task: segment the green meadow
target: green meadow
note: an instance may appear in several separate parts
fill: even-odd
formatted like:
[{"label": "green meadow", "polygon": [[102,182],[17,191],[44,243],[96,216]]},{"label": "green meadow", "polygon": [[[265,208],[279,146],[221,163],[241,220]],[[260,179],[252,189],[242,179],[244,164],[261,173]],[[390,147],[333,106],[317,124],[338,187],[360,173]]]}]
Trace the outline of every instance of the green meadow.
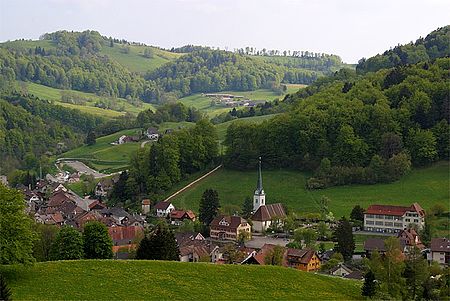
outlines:
[{"label": "green meadow", "polygon": [[310,273],[288,268],[273,266],[239,265],[217,265],[205,263],[189,263],[136,260],[81,260],[79,261],[63,261],[39,263],[29,266],[0,266],[0,270],[5,276],[12,290],[14,300],[169,300],[317,300],[361,300],[361,281],[345,279]]},{"label": "green meadow", "polygon": [[[323,195],[331,199],[329,207],[336,217],[348,216],[354,206],[358,204],[366,208],[371,204],[409,205],[417,201],[426,210],[431,208],[435,203],[440,203],[447,207],[447,211],[450,210],[449,183],[448,179],[449,161],[444,161],[425,168],[414,169],[400,180],[389,184],[339,186],[320,190],[308,190],[304,187],[309,174],[291,170],[263,170],[263,181],[267,203],[281,202],[287,206],[289,210],[293,210],[301,214],[309,212],[318,212],[319,208],[318,202]],[[256,170],[244,172],[225,169],[220,169],[209,177],[196,184],[190,189],[176,196],[172,201],[175,206],[198,211],[199,203],[202,194],[207,188],[218,190],[221,206],[241,206],[246,196],[252,196],[256,185]]]}]

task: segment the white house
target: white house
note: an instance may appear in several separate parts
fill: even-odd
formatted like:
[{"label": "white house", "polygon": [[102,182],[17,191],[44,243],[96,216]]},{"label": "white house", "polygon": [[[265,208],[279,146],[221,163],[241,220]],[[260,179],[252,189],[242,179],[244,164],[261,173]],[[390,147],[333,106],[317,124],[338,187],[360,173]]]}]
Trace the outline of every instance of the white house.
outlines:
[{"label": "white house", "polygon": [[262,232],[266,230],[274,222],[281,223],[282,219],[286,217],[286,214],[283,205],[280,203],[265,205],[265,193],[262,184],[261,157],[259,163],[258,174],[257,187],[254,193],[253,204],[253,214],[251,218],[253,225],[253,230],[257,232]]},{"label": "white house", "polygon": [[168,217],[172,210],[176,209],[175,208],[170,202],[166,202],[162,201],[163,202],[160,202],[155,205],[156,215],[158,217]]},{"label": "white house", "polygon": [[416,224],[419,230],[423,228],[425,220],[425,212],[417,202],[408,207],[387,205],[373,205],[369,206],[364,215],[364,230],[374,232],[393,233],[397,233],[410,227],[411,224]]},{"label": "white house", "polygon": [[145,133],[146,136],[151,140],[158,140],[159,136],[158,130],[156,128],[150,127],[150,129],[149,127]]}]

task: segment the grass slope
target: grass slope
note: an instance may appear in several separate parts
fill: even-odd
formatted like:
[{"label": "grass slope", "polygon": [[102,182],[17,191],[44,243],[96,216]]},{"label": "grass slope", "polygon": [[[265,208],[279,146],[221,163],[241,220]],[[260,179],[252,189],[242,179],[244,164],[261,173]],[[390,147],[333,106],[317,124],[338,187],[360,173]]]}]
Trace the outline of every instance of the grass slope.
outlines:
[{"label": "grass slope", "polygon": [[[409,205],[414,202],[419,202],[425,209],[429,209],[433,204],[441,203],[449,209],[449,162],[440,162],[430,167],[418,169],[414,169],[411,173],[395,183],[371,185],[357,185],[333,187],[327,189],[310,191],[304,188],[307,175],[301,172],[285,170],[263,170],[263,177],[264,186],[267,196],[267,203],[281,202],[290,209],[301,213],[310,212],[317,212],[319,208],[316,202],[323,196],[328,196],[331,200],[329,207],[336,217],[344,215],[348,216],[354,205],[358,204],[365,207],[371,204]],[[252,196],[256,183],[256,171],[244,172],[221,169],[192,188],[175,197],[172,201],[176,206],[197,211],[201,195],[206,189],[210,188],[218,190],[221,205],[235,205],[240,206],[246,196]]]},{"label": "grass slope", "polygon": [[121,135],[137,135],[141,129],[132,129],[130,130],[124,130],[110,135],[97,138],[96,144],[91,146],[85,145],[60,155],[60,157],[69,158],[84,158],[87,163],[96,170],[103,172],[111,172],[124,169],[128,166],[131,153],[135,152],[139,148],[141,143],[139,142],[126,143],[121,145],[111,145],[111,143],[117,140]]},{"label": "grass slope", "polygon": [[[147,46],[129,45],[129,51],[130,52],[126,53],[122,50],[124,46],[119,44],[115,43],[113,48],[108,45],[103,46],[100,53],[106,55],[128,69],[133,72],[144,73],[148,71],[151,71],[181,56],[183,54],[174,53],[153,47]],[[151,48],[153,52],[153,58],[147,58],[143,56],[145,48]]]},{"label": "grass slope", "polygon": [[[113,101],[119,105],[123,105],[125,111],[117,111],[95,107],[95,103],[105,98],[92,93],[88,93],[72,90],[62,90],[30,82],[22,83],[19,85],[24,85],[29,93],[42,99],[52,100],[65,107],[77,109],[84,112],[105,117],[115,117],[123,115],[127,112],[137,115],[140,111],[151,108],[154,110],[154,108],[151,104],[143,103],[141,107],[137,107],[131,104],[122,98],[114,98]],[[68,91],[85,99],[90,99],[85,105],[78,105],[61,102],[62,94],[63,91]]]},{"label": "grass slope", "polygon": [[156,261],[137,261],[87,260],[85,261],[67,261],[38,263],[31,267],[15,266],[1,266],[0,271],[4,272],[12,290],[14,300],[182,300],[320,300],[361,300],[360,293],[361,282],[313,274],[286,268],[269,266],[257,266],[217,265],[197,263],[164,262]]}]

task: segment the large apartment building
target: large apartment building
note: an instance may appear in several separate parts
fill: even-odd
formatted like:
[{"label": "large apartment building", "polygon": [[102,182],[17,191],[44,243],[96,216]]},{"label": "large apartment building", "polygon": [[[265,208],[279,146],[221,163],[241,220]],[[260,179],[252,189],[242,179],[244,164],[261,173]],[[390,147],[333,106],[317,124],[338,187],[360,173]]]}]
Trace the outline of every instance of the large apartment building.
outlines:
[{"label": "large apartment building", "polygon": [[417,202],[408,207],[385,205],[373,205],[369,206],[364,215],[364,230],[368,231],[388,233],[397,233],[408,228],[412,224],[416,224],[419,230],[424,227],[425,212]]}]

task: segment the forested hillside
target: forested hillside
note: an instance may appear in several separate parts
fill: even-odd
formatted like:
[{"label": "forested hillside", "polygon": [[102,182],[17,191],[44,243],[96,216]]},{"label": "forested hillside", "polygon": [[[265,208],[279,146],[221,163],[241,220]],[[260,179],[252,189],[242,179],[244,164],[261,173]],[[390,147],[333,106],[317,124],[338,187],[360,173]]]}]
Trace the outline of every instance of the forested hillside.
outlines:
[{"label": "forested hillside", "polygon": [[432,61],[382,70],[363,76],[347,70],[342,70],[331,77],[325,78],[287,98],[286,101],[295,104],[293,112],[280,115],[260,125],[244,124],[234,124],[229,127],[225,143],[227,145],[226,162],[229,167],[241,169],[254,168],[258,156],[262,156],[267,167],[291,167],[315,171],[315,177],[308,182],[309,188],[320,188],[328,186],[355,183],[393,182],[407,172],[412,164],[416,166],[426,165],[440,159],[449,159],[449,115],[448,72],[450,65],[450,58],[439,58]]},{"label": "forested hillside", "polygon": [[49,153],[57,153],[76,146],[80,144],[83,140],[86,132],[93,129],[102,124],[103,120],[89,115],[83,114],[77,110],[68,109],[25,96],[13,94],[8,96],[4,96],[0,101],[0,154],[2,161],[0,172],[7,172],[16,168],[21,167],[30,170],[38,170],[40,165],[46,171],[50,164],[48,157]]},{"label": "forested hillside", "polygon": [[[60,31],[44,34],[39,41],[28,41],[20,40],[0,44],[1,81],[10,81],[14,80],[29,81],[55,88],[66,89],[95,93],[102,96],[121,97],[133,102],[137,100],[154,103],[163,103],[197,92],[213,92],[229,90],[249,91],[261,88],[280,89],[280,83],[295,83],[310,84],[317,78],[338,68],[342,65],[339,57],[323,54],[311,56],[307,55],[285,57],[263,53],[261,57],[240,52],[235,53],[195,46],[187,46],[175,49],[170,52],[141,44],[105,37],[94,31],[75,32]],[[146,67],[148,72],[143,76]],[[189,53],[179,54],[185,51]]]},{"label": "forested hillside", "polygon": [[412,42],[405,45],[399,45],[390,50],[385,51],[382,55],[379,54],[366,60],[364,58],[360,60],[356,68],[359,73],[372,72],[385,68],[390,68],[401,65],[413,64],[433,60],[440,57],[448,57],[450,54],[450,25],[448,25],[432,32],[425,37],[417,39],[415,43]]}]

